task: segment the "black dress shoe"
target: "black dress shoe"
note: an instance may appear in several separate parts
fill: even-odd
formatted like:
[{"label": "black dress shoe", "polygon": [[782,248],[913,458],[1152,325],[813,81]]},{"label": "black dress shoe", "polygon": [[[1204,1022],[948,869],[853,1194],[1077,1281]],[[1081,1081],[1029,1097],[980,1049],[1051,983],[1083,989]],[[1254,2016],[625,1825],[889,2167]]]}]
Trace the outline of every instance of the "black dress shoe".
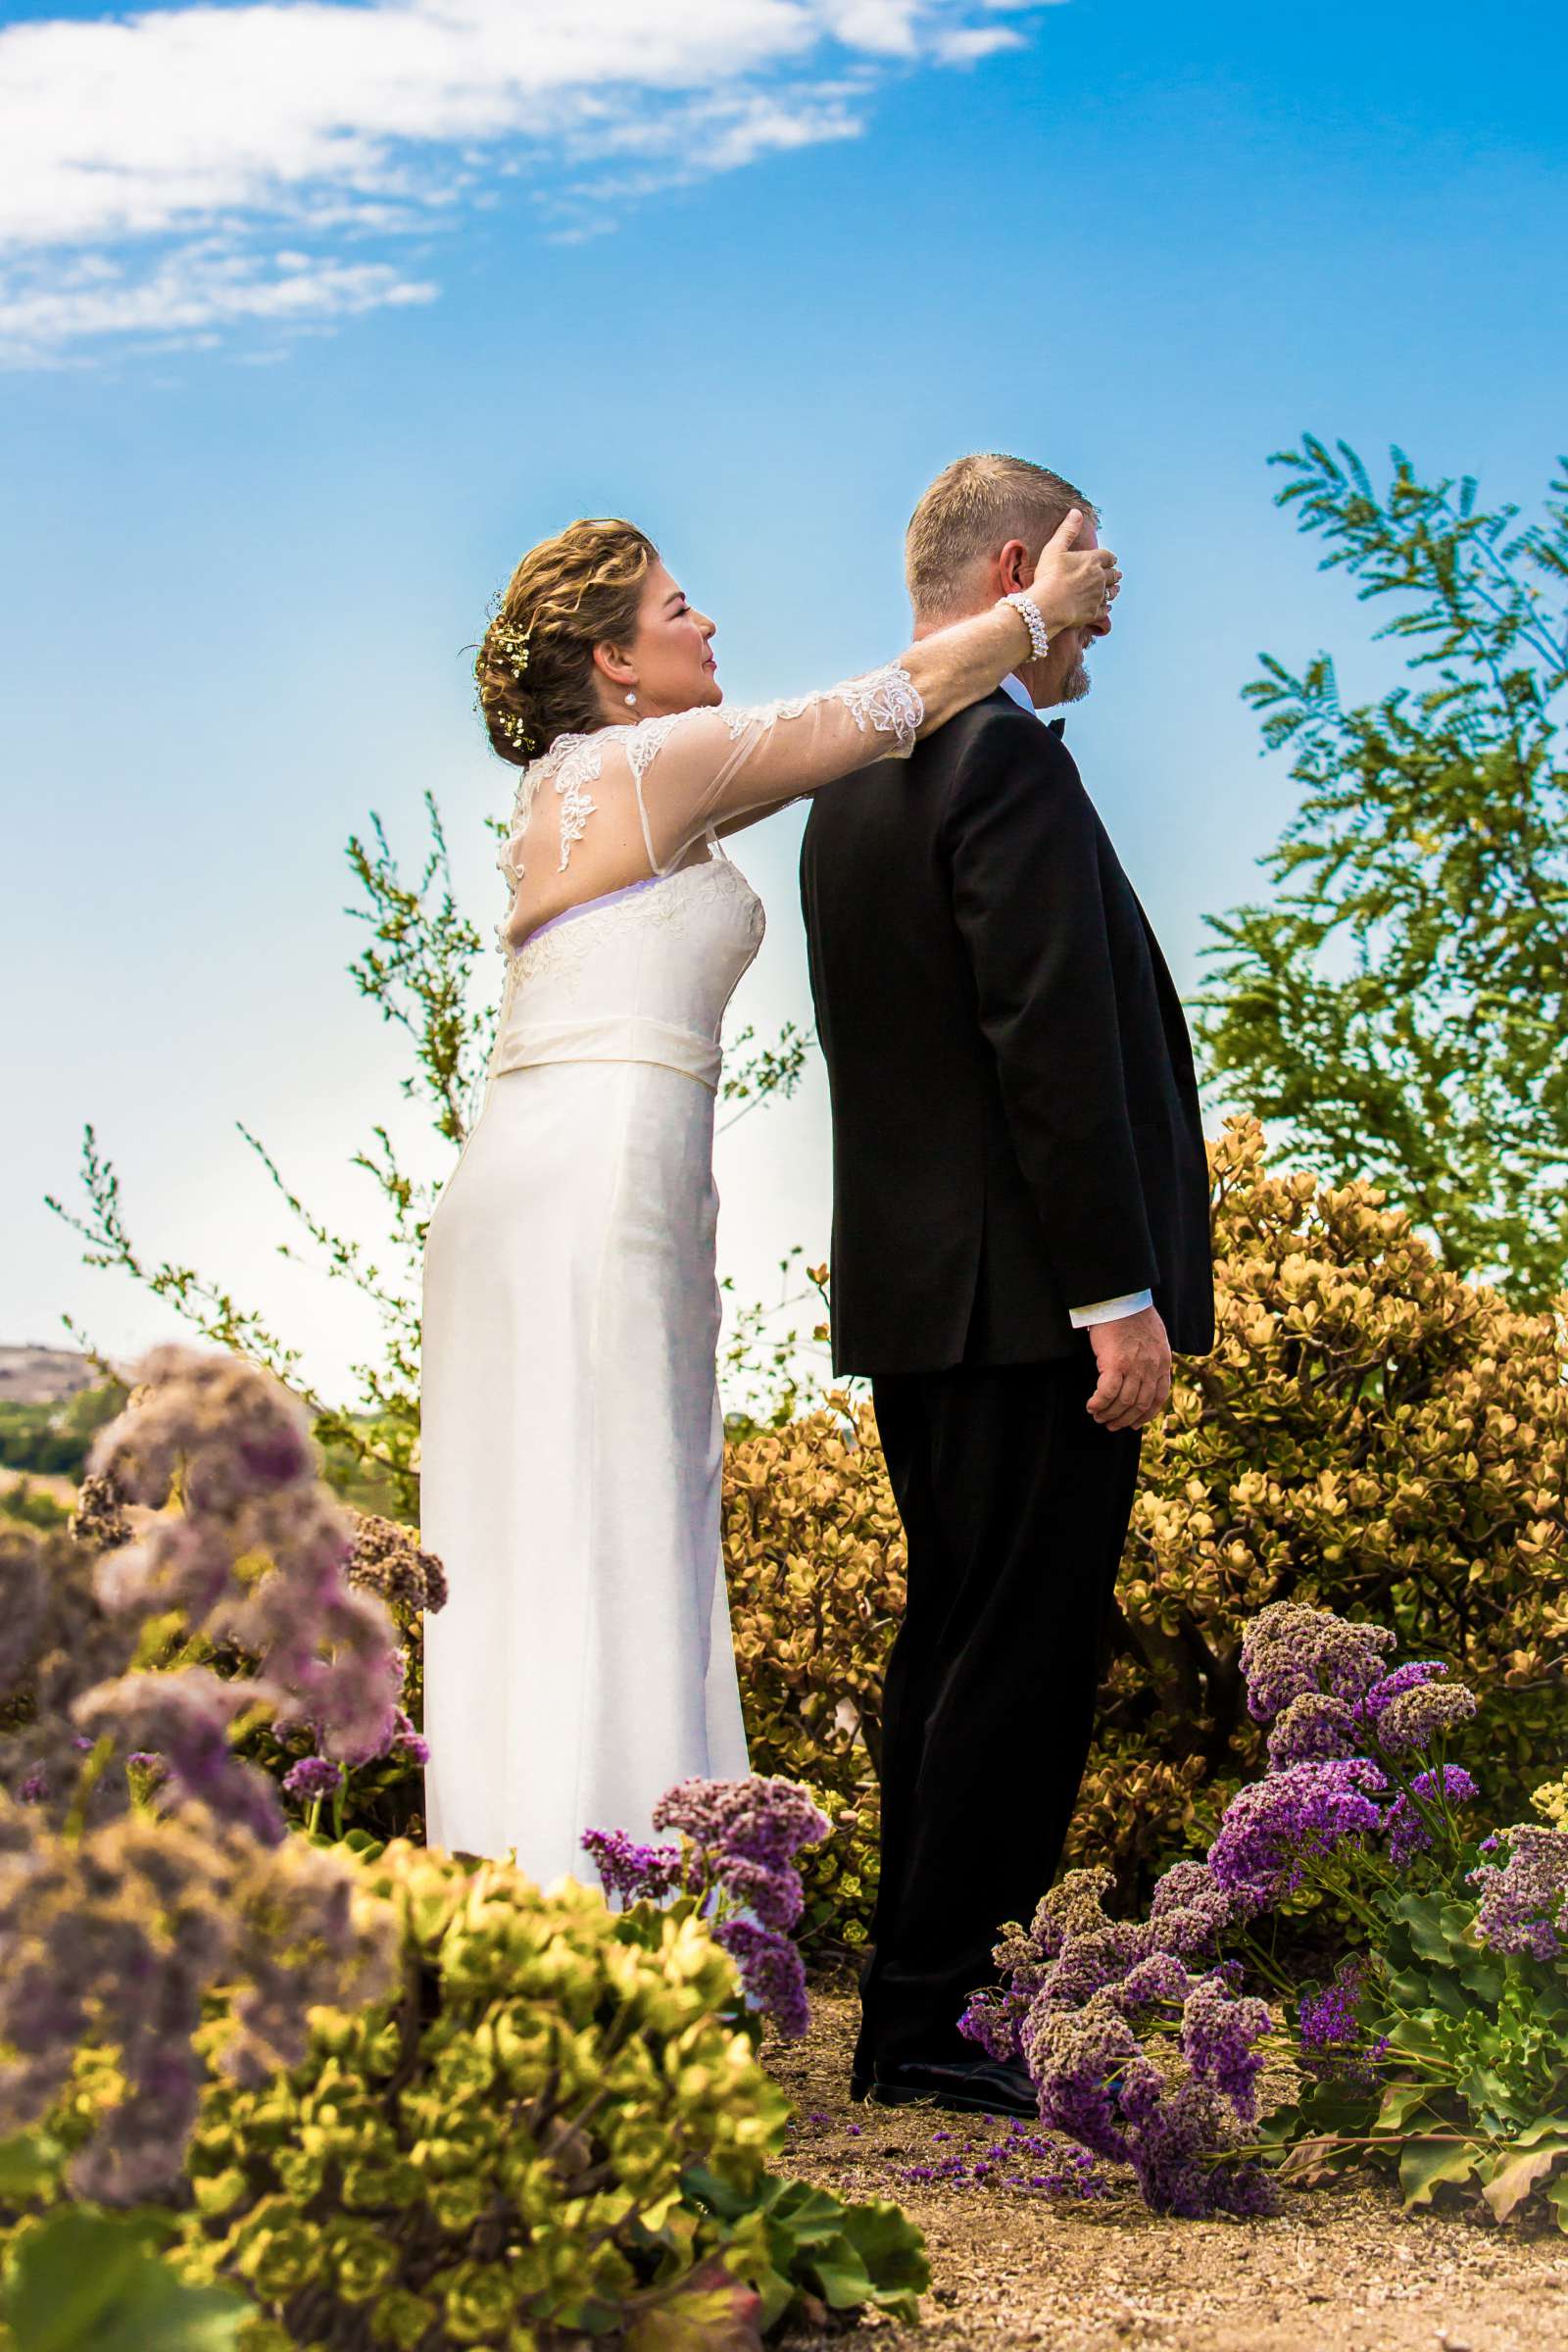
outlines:
[{"label": "black dress shoe", "polygon": [[893,2105],[924,2101],[957,2111],[1038,2117],[1038,2094],[1027,2073],[1020,2067],[981,2056],[971,2059],[905,2062],[873,2067],[870,2074],[852,2073],[851,2099]]}]

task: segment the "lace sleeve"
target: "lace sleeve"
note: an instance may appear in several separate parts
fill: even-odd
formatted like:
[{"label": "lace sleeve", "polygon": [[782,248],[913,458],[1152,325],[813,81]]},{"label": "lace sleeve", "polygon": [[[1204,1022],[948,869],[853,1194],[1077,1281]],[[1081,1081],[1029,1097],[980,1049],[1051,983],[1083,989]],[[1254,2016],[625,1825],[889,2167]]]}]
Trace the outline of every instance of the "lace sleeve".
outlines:
[{"label": "lace sleeve", "polygon": [[924,717],[922,700],[906,669],[893,663],[829,688],[764,706],[702,709],[656,718],[617,733],[633,779],[645,847],[653,873],[666,872],[708,828],[781,804],[888,757],[908,757]]}]

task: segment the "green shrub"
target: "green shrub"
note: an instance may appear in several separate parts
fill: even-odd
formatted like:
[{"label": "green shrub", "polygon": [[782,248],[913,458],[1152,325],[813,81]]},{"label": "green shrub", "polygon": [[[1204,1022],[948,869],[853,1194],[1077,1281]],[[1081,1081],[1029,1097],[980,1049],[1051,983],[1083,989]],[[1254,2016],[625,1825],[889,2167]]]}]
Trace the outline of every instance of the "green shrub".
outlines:
[{"label": "green shrub", "polygon": [[766,2161],[781,2145],[788,2102],[759,2066],[730,1963],[695,1918],[672,1919],[647,1904],[612,1913],[598,1893],[567,1880],[546,1896],[508,1863],[467,1864],[401,1841],[364,1866],[371,1889],[399,1911],[405,1963],[398,1992],[354,2015],[318,2011],[305,2061],[258,2086],[215,2082],[199,2116],[188,2166],[194,2202],[171,2256],[191,2281],[238,2280],[262,2309],[239,2352],[330,2342],[334,2347],[542,2346],[623,2329],[627,2346],[701,2345],[748,2318],[762,2326],[869,2302],[910,2319],[925,2276],[917,2232],[888,2204],[852,2208],[770,2176]]},{"label": "green shrub", "polygon": [[65,1526],[72,1515],[70,1508],[45,1489],[34,1490],[29,1476],[24,1474],[15,1483],[0,1490],[0,1516],[35,1528],[47,1530]]},{"label": "green shrub", "polygon": [[1120,1649],[1072,1847],[1087,1856],[1094,1832],[1123,1823],[1114,1850],[1125,1869],[1204,1835],[1226,1790],[1258,1755],[1239,1669],[1243,1632],[1270,1600],[1293,1598],[1393,1626],[1405,1652],[1446,1660],[1485,1692],[1491,1738],[1482,1768],[1489,1803],[1506,1819],[1560,1763],[1567,1729],[1568,1401],[1561,1327],[1551,1315],[1513,1312],[1498,1293],[1454,1275],[1372,1187],[1324,1188],[1308,1175],[1270,1176],[1257,1123],[1233,1119],[1213,1148],[1218,1335],[1212,1354],[1181,1363],[1170,1409],[1146,1440],[1144,1473],[1118,1591]]},{"label": "green shrub", "polygon": [[848,1959],[865,1942],[875,1886],[878,1830],[881,1687],[885,1658],[904,1608],[906,1547],[869,1403],[852,1409],[839,1397],[833,1405],[782,1429],[758,1432],[727,1448],[724,1485],[724,1547],[738,1671],[753,1770],[805,1782],[834,1824],[834,1835],[801,1858],[807,1903],[799,1936],[817,1962]]},{"label": "green shrub", "polygon": [[[1559,1764],[1568,1732],[1568,1400],[1561,1327],[1451,1273],[1374,1190],[1267,1173],[1260,1128],[1235,1119],[1212,1148],[1219,1337],[1208,1358],[1179,1360],[1171,1408],[1146,1437],[1143,1477],[1123,1567],[1100,1729],[1069,1842],[1069,1859],[1111,1863],[1130,1891],[1175,1849],[1205,1842],[1228,1791],[1259,1762],[1259,1740],[1245,1706],[1239,1655],[1245,1627],[1268,1601],[1291,1596],[1396,1626],[1404,1650],[1448,1660],[1489,1693],[1488,1799],[1503,1819]],[[754,1764],[829,1791],[856,1822],[817,1853],[853,1886],[836,1928],[844,1943],[863,1935],[874,1880],[874,1791],[883,1665],[904,1604],[906,1552],[868,1405],[850,1417],[824,1412],[732,1446],[726,1475],[725,1546],[739,1669]],[[809,1930],[820,1950],[834,1947],[835,1931],[818,1917]]]},{"label": "green shrub", "polygon": [[122,1383],[107,1380],[53,1402],[0,1402],[0,1465],[36,1474],[80,1480],[94,1436],[124,1407],[127,1391]]}]

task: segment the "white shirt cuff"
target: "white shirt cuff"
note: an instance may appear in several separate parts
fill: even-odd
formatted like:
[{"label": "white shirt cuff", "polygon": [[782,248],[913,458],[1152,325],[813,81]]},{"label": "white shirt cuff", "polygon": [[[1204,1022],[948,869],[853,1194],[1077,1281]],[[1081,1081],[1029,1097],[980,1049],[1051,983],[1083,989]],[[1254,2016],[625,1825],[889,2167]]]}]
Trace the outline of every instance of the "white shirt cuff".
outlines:
[{"label": "white shirt cuff", "polygon": [[1079,1307],[1069,1308],[1069,1321],[1074,1328],[1080,1329],[1127,1317],[1152,1305],[1152,1290],[1146,1289],[1137,1293]]}]

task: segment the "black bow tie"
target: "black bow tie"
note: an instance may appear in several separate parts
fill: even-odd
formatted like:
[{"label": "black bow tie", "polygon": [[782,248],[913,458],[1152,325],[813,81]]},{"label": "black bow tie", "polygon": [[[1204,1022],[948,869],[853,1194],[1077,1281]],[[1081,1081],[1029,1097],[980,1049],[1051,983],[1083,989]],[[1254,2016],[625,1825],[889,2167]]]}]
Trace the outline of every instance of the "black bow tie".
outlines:
[{"label": "black bow tie", "polygon": [[1048,730],[1060,739],[1064,735],[1065,720],[1063,716],[1057,716],[1044,722]]}]

